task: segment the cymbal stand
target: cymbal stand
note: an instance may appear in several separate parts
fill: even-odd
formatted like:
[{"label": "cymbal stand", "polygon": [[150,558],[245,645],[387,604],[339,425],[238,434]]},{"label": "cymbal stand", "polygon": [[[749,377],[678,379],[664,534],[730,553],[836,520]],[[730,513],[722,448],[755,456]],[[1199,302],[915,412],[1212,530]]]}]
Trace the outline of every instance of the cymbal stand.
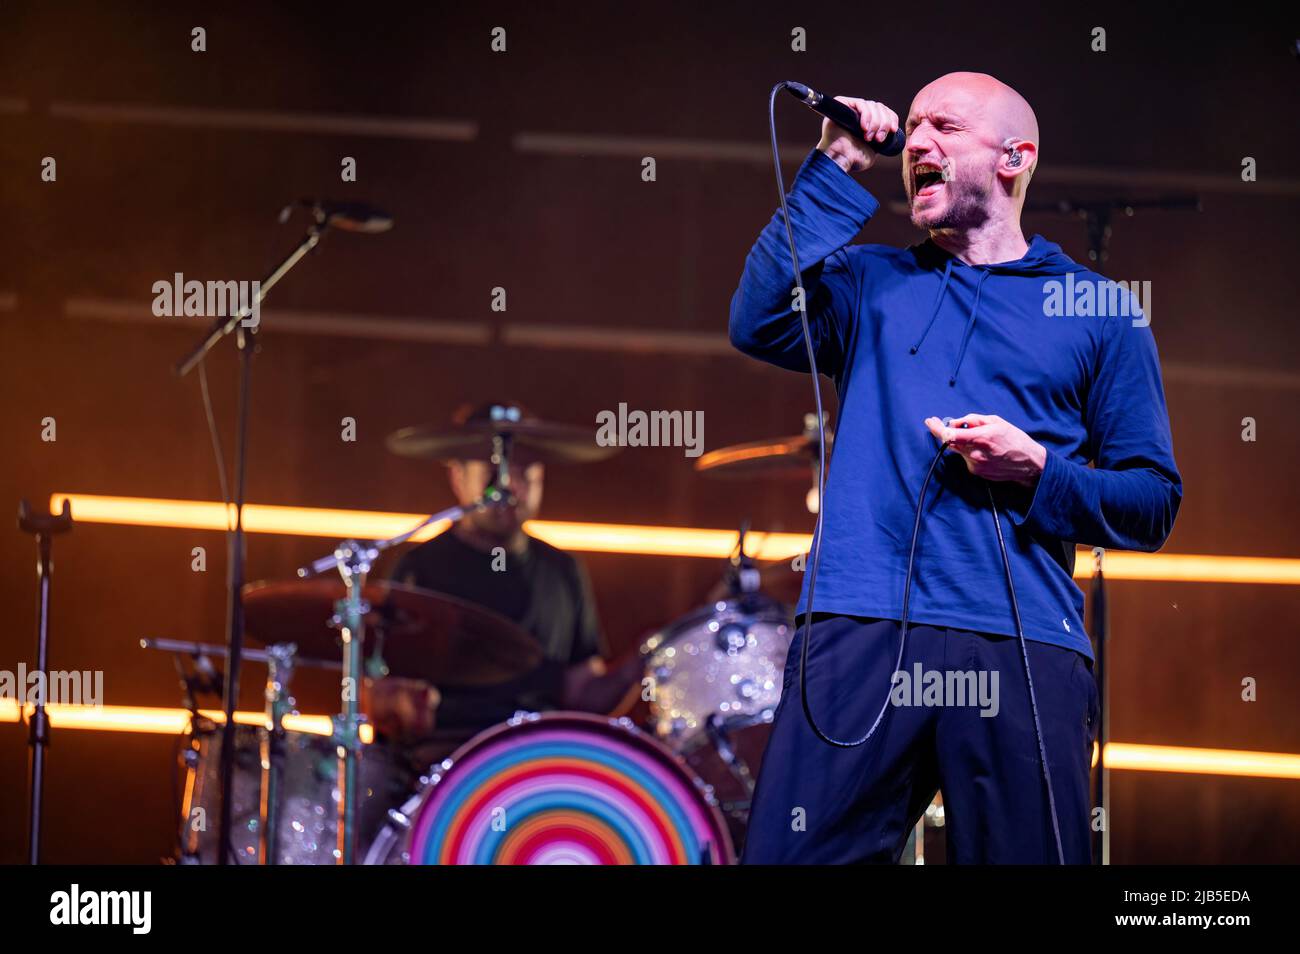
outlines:
[{"label": "cymbal stand", "polygon": [[297,646],[291,642],[268,647],[265,695],[268,726],[261,739],[260,748],[260,764],[262,777],[260,807],[259,864],[273,866],[278,863],[281,796],[285,748],[284,716],[292,712],[295,705],[290,689]]},{"label": "cymbal stand", "polygon": [[330,555],[298,569],[298,578],[308,578],[336,568],[345,585],[345,597],[336,603],[333,623],[340,630],[343,654],[342,704],[340,714],[334,717],[334,740],[339,756],[338,846],[335,855],[340,864],[355,864],[355,831],[360,730],[365,720],[359,710],[359,691],[361,679],[361,658],[364,645],[365,617],[371,610],[363,597],[366,578],[375,560],[383,551],[405,542],[430,525],[444,521],[455,522],[469,513],[513,502],[509,473],[510,434],[494,434],[491,461],[498,473],[495,482],[488,485],[478,500],[467,506],[458,505],[431,515],[400,535],[384,540],[360,541],[353,539],[342,541]]}]

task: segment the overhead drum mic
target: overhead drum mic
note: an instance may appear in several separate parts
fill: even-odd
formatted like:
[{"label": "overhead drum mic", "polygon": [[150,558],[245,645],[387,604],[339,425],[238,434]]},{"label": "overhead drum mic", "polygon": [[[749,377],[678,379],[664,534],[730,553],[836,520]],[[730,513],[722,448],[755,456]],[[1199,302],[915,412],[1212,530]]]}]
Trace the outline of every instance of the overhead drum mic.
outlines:
[{"label": "overhead drum mic", "polygon": [[[319,224],[338,229],[375,235],[389,230],[393,227],[393,217],[383,210],[361,203],[306,198],[299,201],[296,205],[309,209]],[[293,207],[287,205],[280,215],[281,222],[286,221]]]},{"label": "overhead drum mic", "polygon": [[[788,92],[810,108],[845,130],[862,140],[863,133],[860,118],[853,109],[836,100],[833,96],[820,93],[801,83],[786,80],[783,85]],[[895,156],[901,154],[906,141],[906,134],[901,128],[893,132],[883,143],[868,142],[865,144],[880,156]]]}]

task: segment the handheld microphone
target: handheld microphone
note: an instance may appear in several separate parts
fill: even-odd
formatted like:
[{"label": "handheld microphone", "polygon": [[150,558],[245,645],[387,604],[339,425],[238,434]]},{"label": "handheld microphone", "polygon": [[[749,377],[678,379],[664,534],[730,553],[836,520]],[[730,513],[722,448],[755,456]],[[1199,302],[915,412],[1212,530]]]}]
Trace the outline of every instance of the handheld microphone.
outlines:
[{"label": "handheld microphone", "polygon": [[[786,90],[810,108],[862,140],[863,132],[859,116],[853,109],[835,100],[833,96],[819,93],[805,85],[794,81],[786,81],[783,85]],[[906,133],[900,129],[893,132],[883,143],[871,142],[865,143],[877,154],[885,156],[895,156],[901,154],[906,141]]]}]

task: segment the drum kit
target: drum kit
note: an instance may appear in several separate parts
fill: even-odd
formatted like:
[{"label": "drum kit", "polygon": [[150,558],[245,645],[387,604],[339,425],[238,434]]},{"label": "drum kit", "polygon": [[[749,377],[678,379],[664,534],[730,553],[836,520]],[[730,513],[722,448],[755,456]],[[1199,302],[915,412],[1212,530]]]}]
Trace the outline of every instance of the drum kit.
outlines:
[{"label": "drum kit", "polygon": [[[379,739],[361,707],[376,679],[418,688],[436,700],[439,688],[489,687],[521,676],[541,662],[540,644],[518,625],[491,610],[438,592],[365,578],[376,555],[438,520],[455,520],[475,507],[459,507],[432,516],[393,541],[342,541],[334,553],[299,571],[299,580],[250,583],[242,589],[246,632],[257,648],[245,649],[242,658],[266,665],[265,724],[235,726],[228,860],[241,864],[731,864],[739,853],[762,748],[781,696],[785,661],[794,626],[791,605],[764,592],[766,581],[791,578],[789,567],[761,569],[745,552],[743,526],[723,579],[707,604],[649,634],[639,647],[645,719],[567,711],[524,712],[471,736],[445,736],[430,750]],[[491,458],[496,476],[476,507],[489,507],[510,497],[510,461],[590,461],[610,453],[583,430],[523,418],[511,405],[493,409],[492,423],[398,431],[389,440],[390,451],[422,459]],[[210,864],[220,860],[220,833],[208,823],[220,810],[220,727],[201,714],[195,696],[221,688],[210,661],[225,652],[222,646],[145,639],[143,646],[175,653],[192,716],[184,750],[178,863]],[[809,475],[817,457],[811,421],[804,436],[726,448],[699,458],[697,470],[715,477]],[[328,727],[303,725],[290,687],[296,669],[329,669],[343,677],[343,703]],[[195,674],[187,676],[181,659],[193,659]]]}]

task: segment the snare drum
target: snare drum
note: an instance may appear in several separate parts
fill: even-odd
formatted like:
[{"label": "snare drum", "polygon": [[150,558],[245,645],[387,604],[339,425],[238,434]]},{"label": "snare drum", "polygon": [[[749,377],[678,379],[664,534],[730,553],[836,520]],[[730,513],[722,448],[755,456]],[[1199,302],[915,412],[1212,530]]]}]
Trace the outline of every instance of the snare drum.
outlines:
[{"label": "snare drum", "polygon": [[624,719],[563,712],[522,715],[481,733],[433,770],[422,792],[399,813],[389,813],[395,822],[376,842],[367,863],[518,865],[561,864],[729,864],[735,861],[731,840],[706,786],[669,750]]}]

